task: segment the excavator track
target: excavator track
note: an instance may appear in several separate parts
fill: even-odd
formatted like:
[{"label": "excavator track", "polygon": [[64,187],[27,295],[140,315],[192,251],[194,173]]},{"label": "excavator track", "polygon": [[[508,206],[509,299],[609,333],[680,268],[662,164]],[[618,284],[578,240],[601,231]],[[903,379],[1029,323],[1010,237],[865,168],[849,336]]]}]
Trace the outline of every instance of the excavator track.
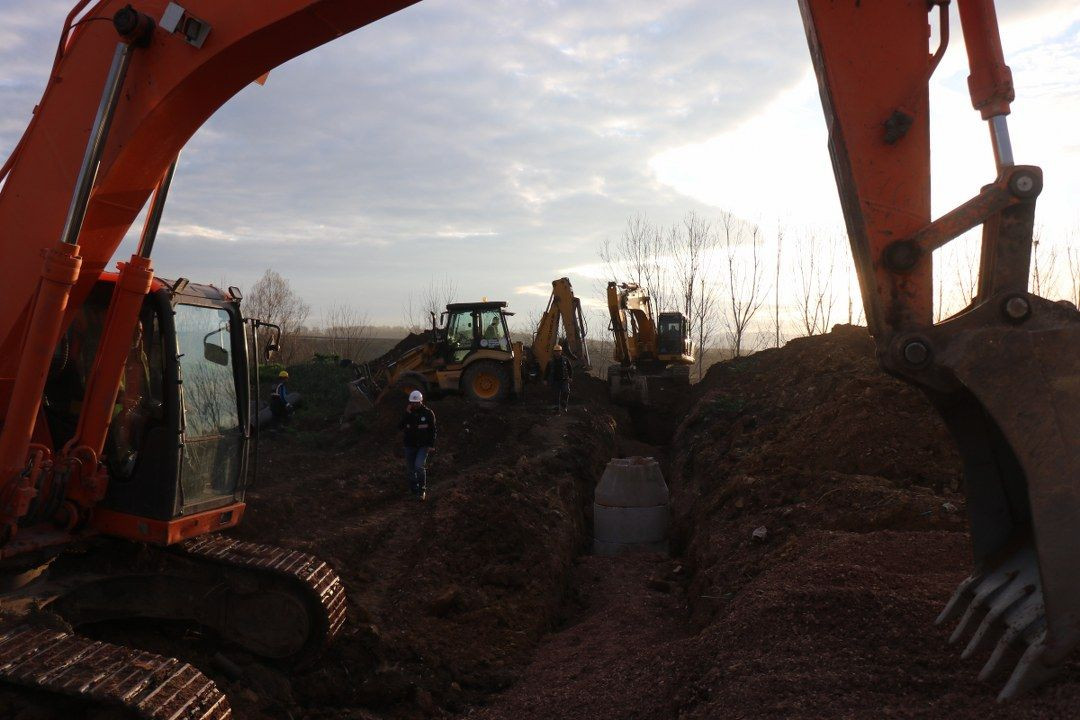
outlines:
[{"label": "excavator track", "polygon": [[275,575],[303,586],[304,590],[324,611],[325,619],[321,626],[322,638],[309,643],[305,654],[311,656],[320,652],[337,636],[345,622],[347,608],[346,595],[339,576],[327,563],[310,554],[279,547],[237,540],[216,535],[206,535],[178,544],[175,548],[176,552],[216,563]]},{"label": "excavator track", "polygon": [[227,699],[214,682],[193,666],[176,659],[86,638],[61,630],[19,624],[0,629],[0,679],[6,682],[88,701],[105,706],[122,707],[139,718],[147,720],[229,720],[233,716]]}]

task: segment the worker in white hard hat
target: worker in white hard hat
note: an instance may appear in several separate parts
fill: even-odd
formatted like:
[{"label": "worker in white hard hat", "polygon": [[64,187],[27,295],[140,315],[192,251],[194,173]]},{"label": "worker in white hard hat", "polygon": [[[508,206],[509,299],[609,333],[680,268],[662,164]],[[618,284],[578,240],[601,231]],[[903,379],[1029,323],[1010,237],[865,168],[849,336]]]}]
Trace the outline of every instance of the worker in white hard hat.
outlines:
[{"label": "worker in white hard hat", "polygon": [[423,402],[423,393],[414,389],[409,395],[404,415],[398,426],[404,432],[404,444],[407,476],[413,496],[420,500],[426,500],[426,460],[428,455],[434,452],[437,432],[435,415]]}]

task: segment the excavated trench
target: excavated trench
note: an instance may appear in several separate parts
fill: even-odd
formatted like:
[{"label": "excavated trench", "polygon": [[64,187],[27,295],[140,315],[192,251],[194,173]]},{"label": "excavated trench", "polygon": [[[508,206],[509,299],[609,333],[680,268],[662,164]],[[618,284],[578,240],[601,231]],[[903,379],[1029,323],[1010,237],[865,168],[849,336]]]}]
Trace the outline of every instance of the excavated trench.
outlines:
[{"label": "excavated trench", "polygon": [[[486,410],[449,397],[434,405],[441,427],[439,450],[431,462],[431,497],[426,504],[408,500],[396,447],[397,408],[384,407],[358,438],[303,425],[264,449],[265,474],[251,494],[251,511],[239,533],[244,538],[306,550],[329,560],[340,572],[351,596],[348,629],[322,661],[304,672],[286,672],[224,648],[234,672],[223,672],[207,639],[146,629],[138,644],[197,663],[227,691],[238,718],[415,718],[915,717],[1002,718],[1071,717],[1080,698],[1080,670],[1071,664],[1063,680],[1021,703],[996,706],[993,686],[975,682],[980,661],[962,662],[933,618],[968,569],[969,553],[957,456],[939,421],[922,396],[879,372],[865,330],[845,328],[714,368],[683,406],[651,415],[610,406],[603,384],[577,386],[571,414],[551,416],[540,401]],[[605,558],[589,554],[592,488],[610,458],[629,455],[659,455],[673,500],[672,553]]]}]

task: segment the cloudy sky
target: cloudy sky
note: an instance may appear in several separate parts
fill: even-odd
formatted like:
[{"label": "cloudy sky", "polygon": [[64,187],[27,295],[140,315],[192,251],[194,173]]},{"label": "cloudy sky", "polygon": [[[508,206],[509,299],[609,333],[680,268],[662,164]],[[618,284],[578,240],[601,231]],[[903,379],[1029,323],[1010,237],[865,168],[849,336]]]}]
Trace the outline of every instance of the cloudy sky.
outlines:
[{"label": "cloudy sky", "polygon": [[[826,135],[795,0],[720,2],[713,0],[426,0],[400,13],[277,68],[264,87],[250,86],[225,106],[197,134],[183,154],[155,253],[159,274],[248,286],[268,267],[283,273],[312,305],[316,318],[330,303],[345,302],[361,308],[373,322],[397,323],[409,292],[416,294],[434,277],[453,276],[460,298],[504,298],[525,316],[544,303],[549,280],[569,272],[581,293],[593,293],[599,242],[620,235],[628,215],[643,211],[658,223],[672,222],[691,210],[709,216],[725,209],[773,228],[778,218],[789,224],[839,228],[842,223],[826,149]],[[1018,96],[1011,121],[1017,161],[1042,165],[1048,178],[1039,216],[1051,236],[1077,225],[1080,193],[1080,7],[1071,0],[998,0],[1007,59],[1015,74]],[[40,95],[69,0],[2,0],[0,15],[0,155],[7,157]],[[953,46],[934,80],[936,213],[965,200],[994,175],[986,131],[967,100],[965,61],[955,8]]]}]

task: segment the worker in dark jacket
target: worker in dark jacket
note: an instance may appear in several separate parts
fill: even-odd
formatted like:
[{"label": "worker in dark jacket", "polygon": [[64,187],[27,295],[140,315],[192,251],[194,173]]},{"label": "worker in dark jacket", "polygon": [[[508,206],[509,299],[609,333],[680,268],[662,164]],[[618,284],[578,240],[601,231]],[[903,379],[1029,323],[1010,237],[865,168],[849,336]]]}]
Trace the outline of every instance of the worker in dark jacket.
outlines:
[{"label": "worker in dark jacket", "polygon": [[273,417],[278,423],[283,423],[288,422],[294,410],[293,406],[288,400],[289,391],[287,386],[289,379],[289,373],[283,369],[278,376],[278,382],[274,387],[270,400],[269,406]]},{"label": "worker in dark jacket", "polygon": [[568,407],[573,370],[569,359],[565,357],[561,346],[556,344],[553,349],[553,355],[546,368],[545,379],[553,390],[556,411],[566,412]]},{"label": "worker in dark jacket", "polygon": [[410,483],[411,492],[420,500],[426,500],[426,460],[429,453],[434,452],[437,432],[435,415],[423,402],[422,392],[414,390],[410,394],[405,413],[398,427],[404,431],[404,441],[407,477]]}]

